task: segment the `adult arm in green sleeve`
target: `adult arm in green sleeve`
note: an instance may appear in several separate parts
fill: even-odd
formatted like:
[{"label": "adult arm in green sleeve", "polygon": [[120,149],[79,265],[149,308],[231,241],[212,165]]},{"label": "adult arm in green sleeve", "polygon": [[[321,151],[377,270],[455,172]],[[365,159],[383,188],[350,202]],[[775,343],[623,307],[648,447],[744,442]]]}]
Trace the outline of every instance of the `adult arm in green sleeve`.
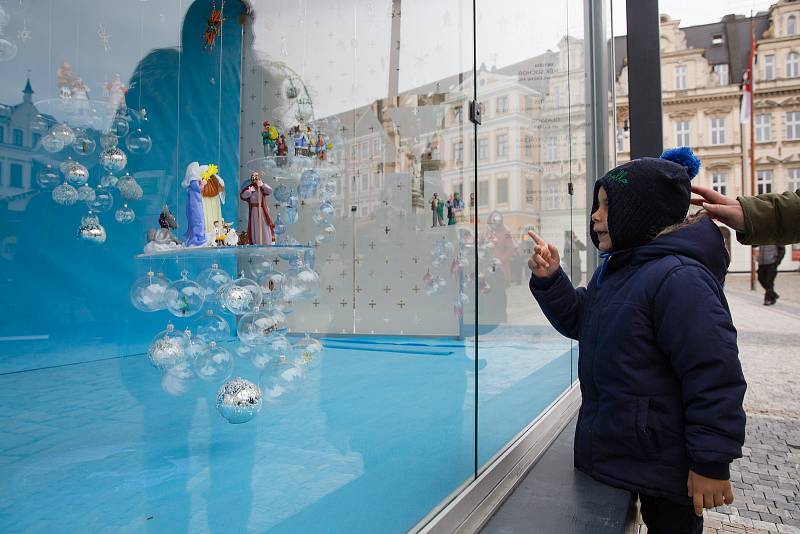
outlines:
[{"label": "adult arm in green sleeve", "polygon": [[737,239],[743,244],[769,244],[784,245],[800,242],[800,190],[793,192],[776,193],[737,198],[743,210],[745,230],[743,233],[737,232]]}]

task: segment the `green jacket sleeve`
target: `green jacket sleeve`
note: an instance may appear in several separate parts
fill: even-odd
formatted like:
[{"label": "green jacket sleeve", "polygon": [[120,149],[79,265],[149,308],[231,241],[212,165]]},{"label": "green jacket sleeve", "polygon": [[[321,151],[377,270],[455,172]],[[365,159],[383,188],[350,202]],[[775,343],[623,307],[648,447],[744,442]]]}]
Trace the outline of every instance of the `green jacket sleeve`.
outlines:
[{"label": "green jacket sleeve", "polygon": [[800,242],[800,189],[796,192],[790,192],[766,194],[756,196],[738,197],[739,202],[743,209],[745,228],[744,233],[737,233],[737,239],[743,244],[769,244],[784,245]]}]

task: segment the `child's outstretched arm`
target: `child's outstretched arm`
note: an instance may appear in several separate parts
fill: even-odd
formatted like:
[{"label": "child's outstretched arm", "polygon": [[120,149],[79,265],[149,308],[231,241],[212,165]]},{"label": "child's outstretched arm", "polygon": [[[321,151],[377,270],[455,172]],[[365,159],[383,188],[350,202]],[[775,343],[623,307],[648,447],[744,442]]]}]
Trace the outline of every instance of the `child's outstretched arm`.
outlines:
[{"label": "child's outstretched arm", "polygon": [[578,339],[579,333],[580,317],[585,296],[585,288],[575,289],[569,279],[560,267],[560,257],[557,249],[554,245],[546,243],[543,239],[534,232],[528,231],[529,236],[537,243],[533,254],[527,264],[533,273],[529,285],[530,289],[552,326],[561,334],[572,339]]},{"label": "child's outstretched arm", "polygon": [[724,295],[709,271],[697,266],[681,265],[669,273],[654,296],[654,325],[657,343],[669,357],[673,368],[680,379],[685,425],[685,439],[690,471],[687,483],[688,494],[693,497],[696,512],[702,515],[702,509],[732,502],[729,463],[740,456],[745,436],[745,414],[742,406],[746,385],[738,355],[736,333]]}]

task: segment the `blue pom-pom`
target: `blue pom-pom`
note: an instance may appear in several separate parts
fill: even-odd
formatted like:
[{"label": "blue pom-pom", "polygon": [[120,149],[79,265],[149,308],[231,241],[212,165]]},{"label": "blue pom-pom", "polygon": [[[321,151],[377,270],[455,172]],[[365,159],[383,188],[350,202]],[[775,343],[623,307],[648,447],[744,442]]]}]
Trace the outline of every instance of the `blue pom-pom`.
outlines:
[{"label": "blue pom-pom", "polygon": [[699,158],[695,156],[690,147],[685,146],[683,147],[672,148],[662,152],[661,158],[678,164],[683,166],[687,169],[687,173],[690,179],[692,179],[698,174],[701,163]]}]

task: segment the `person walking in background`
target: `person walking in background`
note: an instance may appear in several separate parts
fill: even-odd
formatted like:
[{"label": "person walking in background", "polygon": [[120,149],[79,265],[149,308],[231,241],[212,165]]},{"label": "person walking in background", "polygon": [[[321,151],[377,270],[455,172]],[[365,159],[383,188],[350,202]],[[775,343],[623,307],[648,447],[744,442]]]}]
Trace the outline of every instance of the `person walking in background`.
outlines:
[{"label": "person walking in background", "polygon": [[439,226],[441,224],[440,217],[438,209],[440,201],[439,202],[438,194],[434,193],[431,200],[432,222],[432,227]]},{"label": "person walking in background", "polygon": [[568,229],[565,233],[564,255],[562,259],[563,264],[567,267],[567,271],[570,277],[572,284],[576,287],[580,285],[582,281],[582,264],[580,252],[586,250],[585,244],[577,238],[576,234]]},{"label": "person walking in background", "polygon": [[764,306],[774,305],[780,296],[774,291],[774,285],[778,270],[778,267],[785,254],[785,247],[782,245],[760,245],[758,252],[758,281],[765,290],[764,301]]},{"label": "person walking in background", "polygon": [[451,192],[448,199],[446,204],[447,210],[447,215],[448,225],[453,225],[456,223],[455,214],[455,207],[454,196]]}]

